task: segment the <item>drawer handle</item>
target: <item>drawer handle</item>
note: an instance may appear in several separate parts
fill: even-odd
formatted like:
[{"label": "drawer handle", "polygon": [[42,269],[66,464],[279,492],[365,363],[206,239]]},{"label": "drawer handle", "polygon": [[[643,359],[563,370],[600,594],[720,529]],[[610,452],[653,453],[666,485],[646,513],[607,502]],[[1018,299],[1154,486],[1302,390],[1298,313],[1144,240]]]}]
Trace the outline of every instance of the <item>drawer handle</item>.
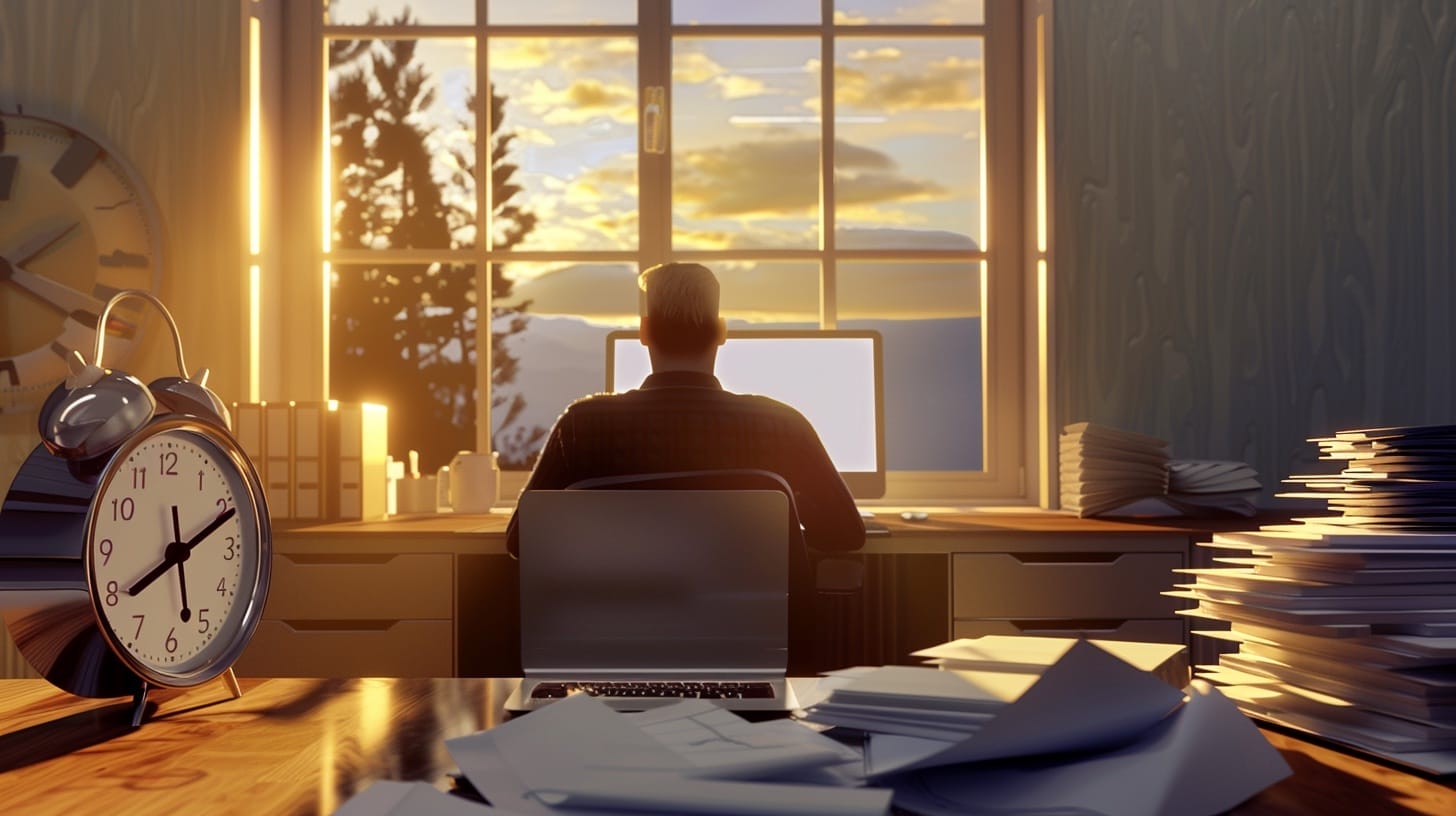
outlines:
[{"label": "drawer handle", "polygon": [[297,564],[306,565],[331,564],[384,564],[393,560],[397,554],[390,553],[378,554],[361,554],[294,553],[278,555]]},{"label": "drawer handle", "polygon": [[1097,631],[1110,632],[1118,629],[1127,622],[1126,619],[1064,619],[1060,620],[1037,619],[1033,620],[1015,620],[1009,621],[1019,629],[1026,632],[1055,630],[1060,631]]},{"label": "drawer handle", "polygon": [[1086,563],[1113,563],[1124,554],[1120,553],[1092,553],[1007,553],[1018,561],[1029,564]]},{"label": "drawer handle", "polygon": [[393,627],[399,621],[393,620],[283,620],[283,624],[296,631],[385,631]]}]

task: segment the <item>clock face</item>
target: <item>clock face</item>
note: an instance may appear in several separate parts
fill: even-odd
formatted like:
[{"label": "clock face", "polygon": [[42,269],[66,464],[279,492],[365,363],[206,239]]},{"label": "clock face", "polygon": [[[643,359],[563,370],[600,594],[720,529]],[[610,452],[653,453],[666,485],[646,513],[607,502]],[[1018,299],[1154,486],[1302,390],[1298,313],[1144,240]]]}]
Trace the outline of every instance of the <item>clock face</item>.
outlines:
[{"label": "clock face", "polygon": [[87,543],[88,576],[95,606],[115,648],[145,678],[164,684],[186,685],[216,676],[236,659],[255,625],[264,599],[267,546],[259,508],[253,498],[256,481],[241,469],[234,445],[216,431],[181,419],[155,422],[119,450],[108,467],[92,506]]},{"label": "clock face", "polygon": [[[38,405],[67,372],[66,359],[72,349],[92,358],[98,319],[107,300],[122,288],[157,292],[161,275],[160,241],[154,207],[139,181],[120,158],[89,137],[57,123],[26,115],[0,113],[0,412],[22,411]],[[107,367],[122,362],[136,340],[140,319],[137,303],[126,302],[114,308],[106,330]]]}]

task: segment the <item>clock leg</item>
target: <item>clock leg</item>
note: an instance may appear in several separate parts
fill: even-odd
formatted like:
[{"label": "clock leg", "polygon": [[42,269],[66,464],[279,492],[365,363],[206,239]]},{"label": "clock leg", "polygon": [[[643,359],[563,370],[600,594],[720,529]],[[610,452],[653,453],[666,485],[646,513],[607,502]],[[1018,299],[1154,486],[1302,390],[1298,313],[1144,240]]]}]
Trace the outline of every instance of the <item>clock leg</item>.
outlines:
[{"label": "clock leg", "polygon": [[133,728],[139,727],[145,714],[146,699],[149,688],[147,681],[142,681],[140,686],[133,696],[133,703],[134,707],[131,724]]},{"label": "clock leg", "polygon": [[234,699],[241,697],[243,693],[232,669],[228,668],[223,674],[222,677]]}]

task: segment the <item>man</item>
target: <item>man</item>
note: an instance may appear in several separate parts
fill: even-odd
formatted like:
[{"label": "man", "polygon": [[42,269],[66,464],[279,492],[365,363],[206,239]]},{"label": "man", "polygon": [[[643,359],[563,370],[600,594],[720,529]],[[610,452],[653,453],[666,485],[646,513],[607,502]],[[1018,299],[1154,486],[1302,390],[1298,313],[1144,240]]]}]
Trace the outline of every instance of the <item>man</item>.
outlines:
[{"label": "man", "polygon": [[[669,263],[652,267],[639,274],[641,342],[648,348],[653,373],[637,389],[621,394],[598,394],[575,401],[562,413],[546,442],[525,490],[560,489],[587,478],[680,471],[743,468],[769,470],[783,477],[791,487],[808,547],[819,552],[847,551],[862,547],[865,527],[850,494],[809,422],[796,409],[766,397],[725,392],[713,374],[717,350],[726,339],[726,324],[719,314],[719,283],[710,270],[695,263]],[[508,527],[508,547],[513,556],[518,550],[516,517]]]}]

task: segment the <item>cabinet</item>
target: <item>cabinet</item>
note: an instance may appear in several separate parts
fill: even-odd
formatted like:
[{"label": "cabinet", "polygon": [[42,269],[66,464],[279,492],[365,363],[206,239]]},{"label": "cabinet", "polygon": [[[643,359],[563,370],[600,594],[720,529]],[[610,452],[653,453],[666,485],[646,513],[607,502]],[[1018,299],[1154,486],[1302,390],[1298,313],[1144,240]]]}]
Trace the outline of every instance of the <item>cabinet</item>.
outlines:
[{"label": "cabinet", "polygon": [[922,574],[915,587],[898,599],[879,597],[867,599],[880,610],[866,610],[873,622],[876,611],[893,610],[892,618],[901,618],[907,610],[934,605],[946,610],[940,630],[924,625],[889,654],[873,652],[875,638],[884,639],[884,632],[866,633],[870,654],[884,662],[915,662],[908,653],[948,638],[972,638],[987,635],[1040,635],[1188,644],[1187,619],[1177,613],[1187,602],[1161,595],[1180,580],[1175,570],[1188,566],[1193,531],[1182,528],[1073,517],[1054,513],[989,514],[971,513],[906,524],[889,524],[891,535],[870,540],[867,553],[942,554],[942,586]]},{"label": "cabinet", "polygon": [[[998,634],[1035,634],[1188,643],[1186,620],[1175,612],[1185,602],[1160,595],[1179,579],[1173,570],[1188,565],[1193,530],[1030,512],[999,514],[982,511],[904,522],[897,516],[884,517],[891,532],[866,541],[864,590],[853,615],[837,615],[825,625],[824,638],[834,638],[840,665],[919,662],[910,652],[954,638]],[[503,513],[486,516],[409,516],[378,522],[350,522],[276,532],[273,583],[260,627],[236,668],[248,676],[519,676],[519,609],[515,562],[505,553]]]},{"label": "cabinet", "polygon": [[498,623],[516,614],[512,581],[502,578],[514,565],[501,542],[457,531],[466,517],[434,516],[379,522],[348,523],[284,530],[275,534],[272,582],[259,627],[236,667],[238,675],[276,677],[443,677],[478,673],[517,674],[519,648],[512,624],[480,626],[479,621]]}]

